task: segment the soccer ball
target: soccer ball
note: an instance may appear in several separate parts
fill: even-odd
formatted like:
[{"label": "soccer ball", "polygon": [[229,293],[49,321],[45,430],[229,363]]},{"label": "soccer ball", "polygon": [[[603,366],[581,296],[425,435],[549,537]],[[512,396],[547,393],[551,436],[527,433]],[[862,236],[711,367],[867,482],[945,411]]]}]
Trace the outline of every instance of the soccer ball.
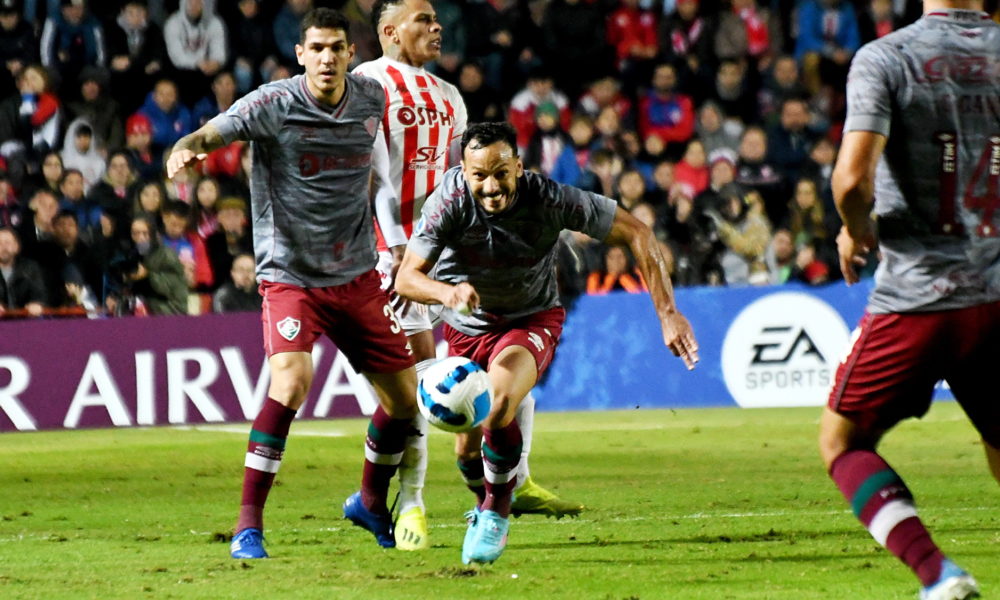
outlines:
[{"label": "soccer ball", "polygon": [[419,409],[428,422],[438,428],[450,432],[459,433],[468,431],[480,425],[489,413],[493,397],[492,386],[486,371],[475,362],[463,357],[449,357],[433,364],[425,372],[418,383],[417,394],[417,401]]}]

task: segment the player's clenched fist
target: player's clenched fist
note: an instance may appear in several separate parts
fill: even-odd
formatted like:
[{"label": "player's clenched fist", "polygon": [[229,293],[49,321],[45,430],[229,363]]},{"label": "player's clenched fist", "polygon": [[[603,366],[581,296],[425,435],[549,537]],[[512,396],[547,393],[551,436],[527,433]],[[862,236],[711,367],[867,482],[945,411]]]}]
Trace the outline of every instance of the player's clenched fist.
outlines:
[{"label": "player's clenched fist", "polygon": [[479,306],[480,300],[479,296],[474,287],[465,281],[452,287],[450,293],[443,303],[446,306],[453,309],[462,314],[469,314]]}]

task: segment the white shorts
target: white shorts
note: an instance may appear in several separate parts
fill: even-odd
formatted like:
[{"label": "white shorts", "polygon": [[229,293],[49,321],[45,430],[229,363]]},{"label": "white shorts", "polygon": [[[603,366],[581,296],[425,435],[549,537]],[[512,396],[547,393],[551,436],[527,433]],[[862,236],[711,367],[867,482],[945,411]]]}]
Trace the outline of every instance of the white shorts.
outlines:
[{"label": "white shorts", "polygon": [[[426,331],[430,331],[439,321],[439,317],[432,318],[431,313],[427,305],[414,302],[410,302],[405,315],[400,310],[396,310],[396,317],[407,336]],[[381,286],[383,290],[387,290],[391,282],[392,255],[387,251],[379,251],[379,258],[376,268],[381,280]]]}]

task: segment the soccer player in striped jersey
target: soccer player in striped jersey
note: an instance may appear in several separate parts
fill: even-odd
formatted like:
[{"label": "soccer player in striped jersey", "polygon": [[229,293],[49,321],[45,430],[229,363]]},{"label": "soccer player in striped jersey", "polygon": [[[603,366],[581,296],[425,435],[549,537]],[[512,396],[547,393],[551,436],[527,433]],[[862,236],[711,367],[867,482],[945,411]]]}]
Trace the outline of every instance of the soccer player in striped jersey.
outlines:
[{"label": "soccer player in striped jersey", "polygon": [[929,408],[935,384],[944,379],[980,434],[991,471],[1000,481],[1000,403],[996,402],[994,371],[1000,351],[1000,74],[1000,29],[983,10],[982,0],[924,0],[924,16],[912,25],[865,45],[853,59],[847,87],[848,111],[842,148],[833,175],[834,197],[844,225],[838,239],[841,269],[848,284],[858,281],[856,267],[877,244],[882,258],[875,275],[875,285],[848,355],[839,367],[827,407],[821,420],[820,447],[828,472],[870,534],[911,569],[920,581],[922,600],[958,600],[980,596],[975,580],[942,553],[921,521],[909,488],[876,450],[882,435],[903,419],[922,416]]},{"label": "soccer player in striped jersey", "polygon": [[423,208],[421,218],[408,244],[398,276],[397,291],[414,301],[443,305],[444,333],[451,355],[468,357],[486,368],[495,392],[490,413],[483,424],[486,500],[471,513],[461,556],[464,563],[484,563],[498,560],[506,545],[512,498],[523,442],[516,409],[552,361],[566,313],[559,301],[555,271],[556,247],[562,229],[579,231],[610,244],[628,244],[649,287],[666,346],[692,369],[698,360],[696,339],[687,320],[676,307],[665,262],[651,230],[609,198],[556,183],[540,175],[525,172],[517,154],[516,133],[508,123],[480,123],[470,127],[462,139],[463,159],[461,166],[450,169]]},{"label": "soccer player in striped jersey", "polygon": [[344,503],[344,517],[372,532],[382,547],[395,546],[386,499],[415,411],[416,375],[409,346],[376,273],[375,235],[370,199],[371,165],[387,162],[384,145],[375,145],[385,103],[385,93],[375,81],[346,73],[355,50],[348,38],[348,20],[336,11],[320,8],[305,14],[295,51],[306,74],[266,84],[237,101],[232,107],[177,143],[166,163],[169,177],[206,157],[207,153],[238,139],[250,141],[252,149],[251,197],[257,277],[263,297],[263,338],[272,376],[267,399],[252,426],[246,458],[241,508],[231,548],[232,558],[267,558],[263,543],[263,508],[282,459],[291,423],[309,391],[313,373],[311,350],[318,336],[325,333],[374,386],[379,402],[368,429],[361,489]]},{"label": "soccer player in striped jersey", "polygon": [[[386,108],[381,124],[390,159],[389,177],[395,190],[378,190],[375,201],[379,230],[379,269],[385,289],[392,288],[393,276],[426,198],[437,187],[446,169],[460,162],[460,141],[467,122],[466,107],[458,89],[424,69],[424,65],[440,57],[442,29],[429,0],[379,0],[372,12],[384,56],[356,67],[354,72],[377,80],[386,92]],[[425,549],[429,544],[422,492],[426,471],[426,421],[418,414],[399,469],[400,484],[399,515],[395,525],[397,548],[408,550]],[[534,399],[529,395],[519,408],[525,440],[524,453],[514,509],[515,514],[536,513],[552,516],[576,515],[584,508],[580,503],[564,501],[531,480],[527,460],[530,449]],[[413,349],[418,375],[435,361],[436,351],[432,331],[434,322],[426,306],[396,298],[397,315]],[[485,495],[481,455],[481,441],[479,433],[458,436],[456,447],[459,468],[466,482],[481,502]]]}]

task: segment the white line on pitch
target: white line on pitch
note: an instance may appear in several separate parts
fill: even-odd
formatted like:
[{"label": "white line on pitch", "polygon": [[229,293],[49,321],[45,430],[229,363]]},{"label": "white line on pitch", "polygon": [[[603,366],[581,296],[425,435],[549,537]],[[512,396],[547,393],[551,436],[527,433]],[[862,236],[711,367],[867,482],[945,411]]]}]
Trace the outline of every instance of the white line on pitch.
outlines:
[{"label": "white line on pitch", "polygon": [[[242,435],[248,435],[250,430],[250,425],[198,425],[196,426],[174,426],[175,429],[187,431],[200,431],[216,433],[230,433]],[[292,436],[315,437],[342,437],[355,435],[355,432],[347,432],[335,430],[323,430],[295,429]]]}]

